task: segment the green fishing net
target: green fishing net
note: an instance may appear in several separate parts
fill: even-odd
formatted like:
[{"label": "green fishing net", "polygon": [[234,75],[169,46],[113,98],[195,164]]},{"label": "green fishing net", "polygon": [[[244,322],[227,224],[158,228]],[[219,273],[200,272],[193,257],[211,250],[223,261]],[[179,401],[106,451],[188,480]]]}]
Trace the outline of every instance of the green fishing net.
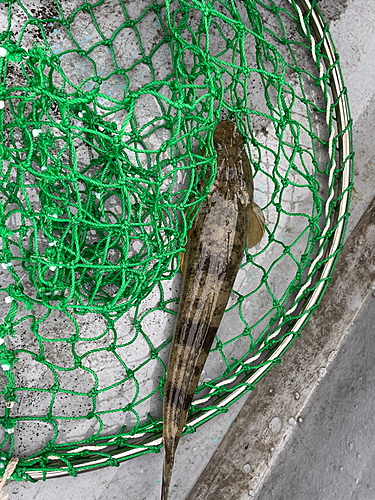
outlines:
[{"label": "green fishing net", "polygon": [[[330,63],[322,40],[330,39],[326,25],[321,35],[311,32],[311,17],[316,10],[292,0],[197,1],[48,1],[1,0],[0,72],[0,204],[2,317],[1,322],[1,456],[3,469],[11,456],[20,458],[12,478],[34,480],[59,470],[72,475],[99,465],[112,465],[138,454],[160,451],[161,444],[163,383],[181,282],[179,261],[193,217],[215,178],[215,152],[211,141],[216,124],[223,119],[233,119],[246,138],[254,175],[255,199],[266,216],[266,235],[256,249],[247,250],[226,312],[197,391],[187,432],[226,408],[254,386],[255,382],[281,357],[267,358],[288,336],[293,340],[317,305],[333,270],[322,273],[328,261],[334,262],[340,250],[348,211],[352,146],[343,154],[343,137],[350,134],[350,115],[346,116],[346,128],[337,126],[339,102],[346,102],[346,90],[332,91],[332,70],[339,71],[337,59]],[[205,189],[197,189],[201,178],[207,179]],[[305,305],[316,290],[320,290],[313,302]],[[339,241],[330,253],[338,229]]]}]

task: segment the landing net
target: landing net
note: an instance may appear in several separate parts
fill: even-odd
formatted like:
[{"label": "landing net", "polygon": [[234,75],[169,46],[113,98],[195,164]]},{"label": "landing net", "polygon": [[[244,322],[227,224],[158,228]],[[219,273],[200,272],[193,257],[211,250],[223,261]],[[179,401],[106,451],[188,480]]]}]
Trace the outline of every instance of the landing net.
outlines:
[{"label": "landing net", "polygon": [[[0,464],[4,469],[11,456],[20,458],[12,479],[34,480],[108,465],[161,448],[163,384],[181,283],[179,261],[194,214],[215,178],[216,168],[212,137],[217,122],[232,118],[246,138],[254,175],[255,199],[266,217],[266,234],[259,246],[246,252],[232,295],[197,390],[186,432],[222,411],[251,389],[290,345],[319,303],[341,248],[348,212],[351,184],[351,121],[337,57],[329,32],[314,2],[278,0],[211,1],[183,0],[125,2],[111,0],[32,3],[16,0],[0,2],[1,35],[0,42],[0,227],[1,297],[3,302],[0,330],[1,397]],[[212,173],[203,192],[196,187],[209,166]]]}]

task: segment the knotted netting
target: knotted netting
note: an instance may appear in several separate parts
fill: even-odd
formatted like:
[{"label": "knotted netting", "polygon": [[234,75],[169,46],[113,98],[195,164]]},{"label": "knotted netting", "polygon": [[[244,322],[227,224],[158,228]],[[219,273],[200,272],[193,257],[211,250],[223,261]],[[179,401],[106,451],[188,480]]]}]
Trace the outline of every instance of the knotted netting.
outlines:
[{"label": "knotted netting", "polygon": [[[0,3],[2,30],[0,46],[1,264],[1,294],[3,298],[1,334],[1,467],[14,455],[20,459],[12,478],[31,480],[108,465],[144,453],[160,451],[161,443],[163,382],[181,283],[179,260],[192,219],[214,181],[216,168],[212,137],[217,122],[232,118],[246,138],[254,175],[255,199],[266,217],[266,235],[258,246],[246,252],[232,295],[197,390],[186,432],[228,407],[254,384],[280,357],[319,303],[341,247],[348,212],[351,172],[350,118],[338,63],[328,31],[315,7],[306,2],[262,0],[227,1],[169,0],[120,1],[25,2],[14,0]],[[209,179],[203,191],[197,188],[201,178]]]}]

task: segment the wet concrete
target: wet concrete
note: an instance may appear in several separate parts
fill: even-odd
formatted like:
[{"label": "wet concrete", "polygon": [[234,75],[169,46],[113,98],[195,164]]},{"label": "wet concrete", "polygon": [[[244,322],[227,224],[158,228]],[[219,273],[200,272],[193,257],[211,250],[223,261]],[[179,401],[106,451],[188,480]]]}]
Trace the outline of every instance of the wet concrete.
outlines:
[{"label": "wet concrete", "polygon": [[368,297],[354,323],[349,329],[342,343],[339,354],[329,367],[319,387],[301,414],[303,421],[298,425],[289,442],[272,466],[272,470],[255,500],[285,499],[304,500],[308,499],[325,500],[349,499],[354,500],[372,500],[375,496],[375,422],[373,416],[375,412],[375,366],[373,362],[375,355],[374,329],[375,321],[375,293],[371,292]]},{"label": "wet concrete", "polygon": [[328,21],[333,22],[339,20],[344,13],[348,6],[349,0],[337,0],[333,3],[332,0],[319,0],[317,3],[324,19]]}]

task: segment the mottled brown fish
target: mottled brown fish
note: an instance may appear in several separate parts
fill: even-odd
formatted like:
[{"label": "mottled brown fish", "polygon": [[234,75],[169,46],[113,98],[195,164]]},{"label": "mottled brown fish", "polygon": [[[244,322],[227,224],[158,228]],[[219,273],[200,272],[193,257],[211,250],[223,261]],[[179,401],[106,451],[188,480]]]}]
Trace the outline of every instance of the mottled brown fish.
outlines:
[{"label": "mottled brown fish", "polygon": [[260,209],[253,201],[253,181],[250,162],[245,150],[244,138],[232,121],[221,121],[216,127],[213,138],[214,146],[217,153],[217,175],[208,195],[198,211],[188,235],[186,252],[180,264],[184,275],[179,307],[175,325],[164,390],[163,415],[163,438],[165,451],[162,484],[161,500],[167,500],[176,449],[187,419],[189,408],[208,354],[226,308],[231,292],[244,253],[245,243],[249,249],[260,241],[264,233],[264,218]]}]

